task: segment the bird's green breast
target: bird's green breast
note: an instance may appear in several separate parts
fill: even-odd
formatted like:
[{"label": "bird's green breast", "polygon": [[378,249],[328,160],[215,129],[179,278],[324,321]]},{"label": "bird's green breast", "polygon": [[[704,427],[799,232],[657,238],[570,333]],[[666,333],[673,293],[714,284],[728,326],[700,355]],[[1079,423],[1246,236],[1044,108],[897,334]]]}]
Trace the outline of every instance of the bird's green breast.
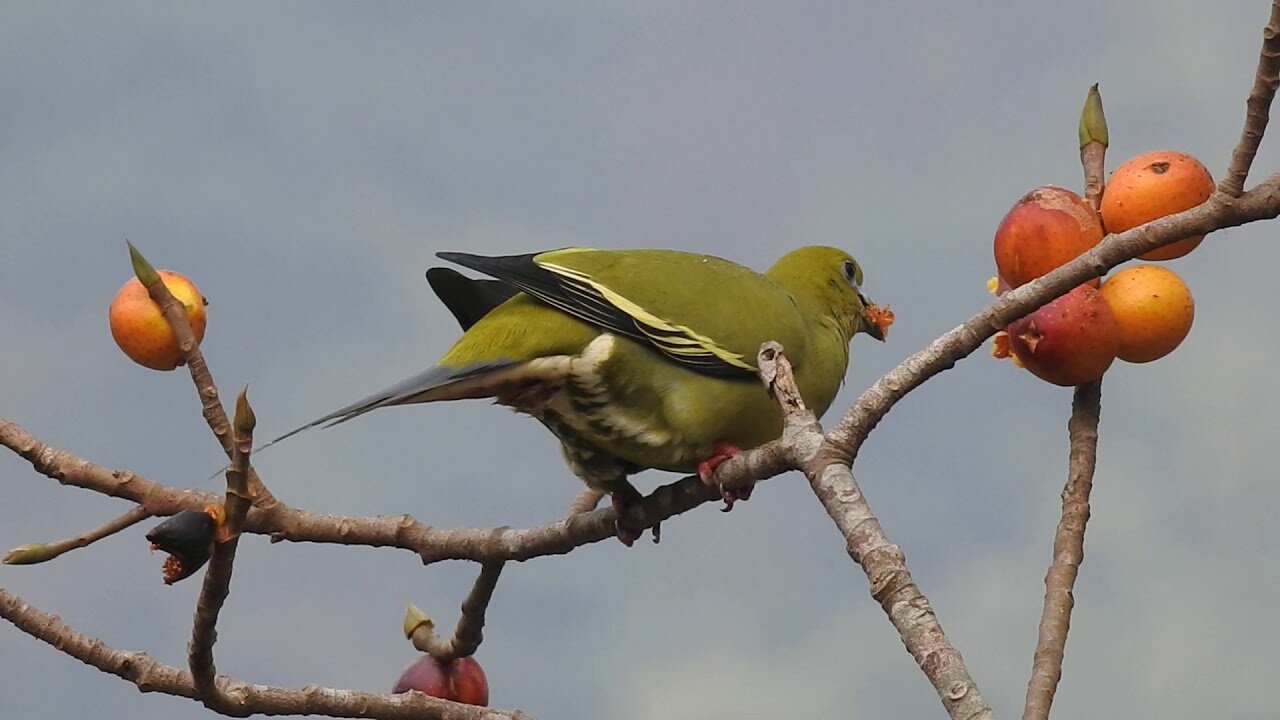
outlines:
[{"label": "bird's green breast", "polygon": [[[711,456],[714,443],[727,442],[745,450],[779,437],[782,427],[780,410],[756,378],[728,379],[709,376],[675,365],[648,348],[626,338],[604,334],[587,348],[572,378],[552,404],[558,418],[573,427],[577,436],[629,464],[680,472],[693,472],[699,462]],[[818,414],[830,405],[843,377],[847,354],[838,343],[818,343],[814,349],[828,351],[828,357],[810,354],[804,367],[796,369],[802,393]]]}]

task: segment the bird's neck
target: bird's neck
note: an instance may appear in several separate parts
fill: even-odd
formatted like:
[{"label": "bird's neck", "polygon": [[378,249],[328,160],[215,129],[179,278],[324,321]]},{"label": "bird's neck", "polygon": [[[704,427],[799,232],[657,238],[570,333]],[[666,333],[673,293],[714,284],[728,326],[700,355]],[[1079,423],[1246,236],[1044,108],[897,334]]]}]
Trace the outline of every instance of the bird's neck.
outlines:
[{"label": "bird's neck", "polygon": [[[812,344],[808,349],[804,371],[797,374],[797,382],[802,395],[819,418],[830,406],[843,382],[849,359],[849,336],[838,320],[824,316],[819,322],[817,331],[811,339]],[[831,383],[827,378],[840,378],[839,382]]]}]

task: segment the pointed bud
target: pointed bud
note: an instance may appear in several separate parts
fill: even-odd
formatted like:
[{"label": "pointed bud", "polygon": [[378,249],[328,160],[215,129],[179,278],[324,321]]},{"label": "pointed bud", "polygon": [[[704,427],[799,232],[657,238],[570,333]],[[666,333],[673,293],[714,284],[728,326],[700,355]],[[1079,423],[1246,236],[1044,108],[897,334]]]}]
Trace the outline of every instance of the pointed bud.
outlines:
[{"label": "pointed bud", "polygon": [[237,396],[233,417],[233,428],[238,433],[252,433],[256,425],[256,417],[247,399],[247,386],[245,386]]},{"label": "pointed bud", "polygon": [[3,563],[13,565],[39,564],[52,558],[48,554],[47,544],[39,543],[22,545],[8,552],[3,558]]},{"label": "pointed bud", "polygon": [[130,255],[131,262],[135,275],[144,286],[149,287],[160,280],[158,273],[154,268],[130,242],[126,241]]},{"label": "pointed bud", "polygon": [[1108,147],[1109,141],[1108,131],[1100,93],[1096,82],[1089,90],[1082,112],[1078,129],[1080,148],[1082,149],[1090,143],[1098,143],[1104,147]]},{"label": "pointed bud", "polygon": [[405,637],[411,639],[415,631],[421,626],[426,626],[427,631],[433,629],[434,625],[433,621],[421,610],[412,603],[407,603],[406,611],[403,622],[403,630]]}]

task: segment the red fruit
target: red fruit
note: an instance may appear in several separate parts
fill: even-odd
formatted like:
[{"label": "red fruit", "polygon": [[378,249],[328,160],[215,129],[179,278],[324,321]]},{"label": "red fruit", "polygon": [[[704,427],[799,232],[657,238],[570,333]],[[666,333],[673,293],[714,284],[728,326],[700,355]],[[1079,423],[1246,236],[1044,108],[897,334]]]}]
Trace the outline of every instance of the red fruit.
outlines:
[{"label": "red fruit", "polygon": [[1113,362],[1119,349],[1120,335],[1116,319],[1111,309],[1098,291],[1087,285],[1080,285],[1029,315],[1010,324],[1007,329],[1013,354],[1032,373],[1044,380],[1061,386],[1074,386],[1099,379]]},{"label": "red fruit", "polygon": [[444,666],[430,656],[424,654],[401,674],[392,691],[396,694],[416,690],[431,696],[462,703],[487,707],[489,695],[487,679],[481,666],[472,657],[458,658]]},{"label": "red fruit", "polygon": [[1103,238],[1103,230],[1097,215],[1087,201],[1069,190],[1052,186],[1045,186],[1031,191],[1021,198],[1005,216],[995,234],[994,253],[999,275],[1013,287],[1017,287],[1045,274],[1092,248]]}]

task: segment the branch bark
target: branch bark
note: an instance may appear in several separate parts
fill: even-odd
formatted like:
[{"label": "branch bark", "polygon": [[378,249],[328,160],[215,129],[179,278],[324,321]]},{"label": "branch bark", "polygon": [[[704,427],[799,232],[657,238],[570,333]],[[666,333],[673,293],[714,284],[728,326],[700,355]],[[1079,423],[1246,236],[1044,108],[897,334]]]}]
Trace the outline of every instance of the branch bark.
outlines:
[{"label": "branch bark", "polygon": [[471,590],[461,606],[461,614],[452,638],[446,640],[435,633],[431,621],[424,618],[410,633],[410,639],[415,648],[429,654],[440,663],[447,663],[455,659],[473,655],[482,642],[486,611],[504,566],[502,562],[484,564]]},{"label": "branch bark", "polygon": [[224,693],[215,681],[216,671],[212,648],[217,638],[216,625],[222,608],[229,594],[240,530],[250,504],[247,474],[255,421],[247,400],[247,390],[238,395],[234,417],[231,461],[227,473],[227,488],[224,500],[223,521],[197,600],[191,639],[188,645],[188,665],[200,698],[207,707],[217,710],[234,706],[235,702]]},{"label": "branch bark", "polygon": [[1273,0],[1269,19],[1263,30],[1263,40],[1253,86],[1246,103],[1246,115],[1241,136],[1235,148],[1226,174],[1218,186],[1218,191],[1234,198],[1242,193],[1245,181],[1268,124],[1270,108],[1280,82],[1280,0]]},{"label": "branch bark", "polygon": [[[175,298],[157,274],[152,282],[144,283],[152,300],[159,306],[163,315],[173,331],[201,402],[202,414],[227,456],[231,458],[234,452],[231,424],[221,403],[218,390],[191,328],[183,304]],[[253,469],[249,468],[248,479],[254,503],[262,507],[269,507],[277,502]],[[151,266],[131,244],[129,248],[136,272],[140,263],[153,273]]]},{"label": "branch bark", "polygon": [[[579,546],[615,538],[614,509],[599,509],[526,529],[504,527],[443,529],[425,525],[408,515],[359,517],[312,513],[275,501],[270,507],[252,506],[245,518],[244,531],[271,536],[273,541],[311,542],[398,548],[415,552],[426,564],[447,560],[469,560],[482,563],[533,558],[566,553]],[[30,462],[35,470],[61,483],[136,502],[149,514],[168,517],[186,509],[199,511],[219,501],[219,496],[206,490],[170,487],[125,470],[114,471],[45,444],[13,422],[0,418],[0,443]],[[692,475],[656,489],[631,508],[628,522],[647,527],[721,498],[718,492]],[[776,441],[732,457],[717,467],[716,478],[734,487],[783,473],[792,467],[783,441]]]},{"label": "branch bark", "polygon": [[950,716],[958,720],[993,720],[994,716],[967,670],[959,653],[950,643],[927,599],[911,578],[902,550],[888,539],[853,477],[850,466],[823,460],[818,452],[823,438],[817,419],[805,406],[795,382],[790,364],[777,343],[765,343],[759,354],[760,374],[781,406],[787,428],[810,436],[809,442],[797,442],[796,447],[810,447],[804,472],[813,491],[846,540],[846,551],[867,575],[871,594],[882,607],[908,650],[937,692]]},{"label": "branch bark", "polygon": [[1074,602],[1073,589],[1079,568],[1084,559],[1084,536],[1090,513],[1090,495],[1095,468],[1100,411],[1101,381],[1076,387],[1069,424],[1070,450],[1068,480],[1062,494],[1062,513],[1053,544],[1053,560],[1045,579],[1045,599],[1022,720],[1047,720],[1055,693],[1062,674],[1062,665]]},{"label": "branch bark", "polygon": [[[216,710],[223,714],[240,717],[252,715],[314,715],[330,717],[375,718],[382,720],[532,720],[521,711],[484,708],[437,699],[415,692],[398,695],[387,695],[314,686],[293,689],[247,683],[220,675],[216,681],[229,704]],[[146,653],[114,649],[98,639],[79,633],[55,616],[40,610],[0,586],[0,616],[22,631],[91,666],[135,684],[141,692],[155,692],[187,698],[199,697],[190,672],[161,663]]]},{"label": "branch bark", "polygon": [[12,550],[3,557],[4,564],[35,564],[49,561],[71,550],[81,548],[121,531],[152,516],[143,507],[135,507],[125,513],[94,529],[70,538],[54,542],[26,544]]},{"label": "branch bark", "polygon": [[850,464],[868,435],[900,399],[932,377],[952,367],[979,347],[997,331],[1075,286],[1141,254],[1186,237],[1280,216],[1280,175],[1273,176],[1237,198],[1218,191],[1198,207],[1166,217],[1124,232],[1110,235],[1091,250],[1038,279],[1006,293],[960,325],[936,339],[923,349],[910,356],[864,391],[830,432],[823,453],[845,464]]}]

